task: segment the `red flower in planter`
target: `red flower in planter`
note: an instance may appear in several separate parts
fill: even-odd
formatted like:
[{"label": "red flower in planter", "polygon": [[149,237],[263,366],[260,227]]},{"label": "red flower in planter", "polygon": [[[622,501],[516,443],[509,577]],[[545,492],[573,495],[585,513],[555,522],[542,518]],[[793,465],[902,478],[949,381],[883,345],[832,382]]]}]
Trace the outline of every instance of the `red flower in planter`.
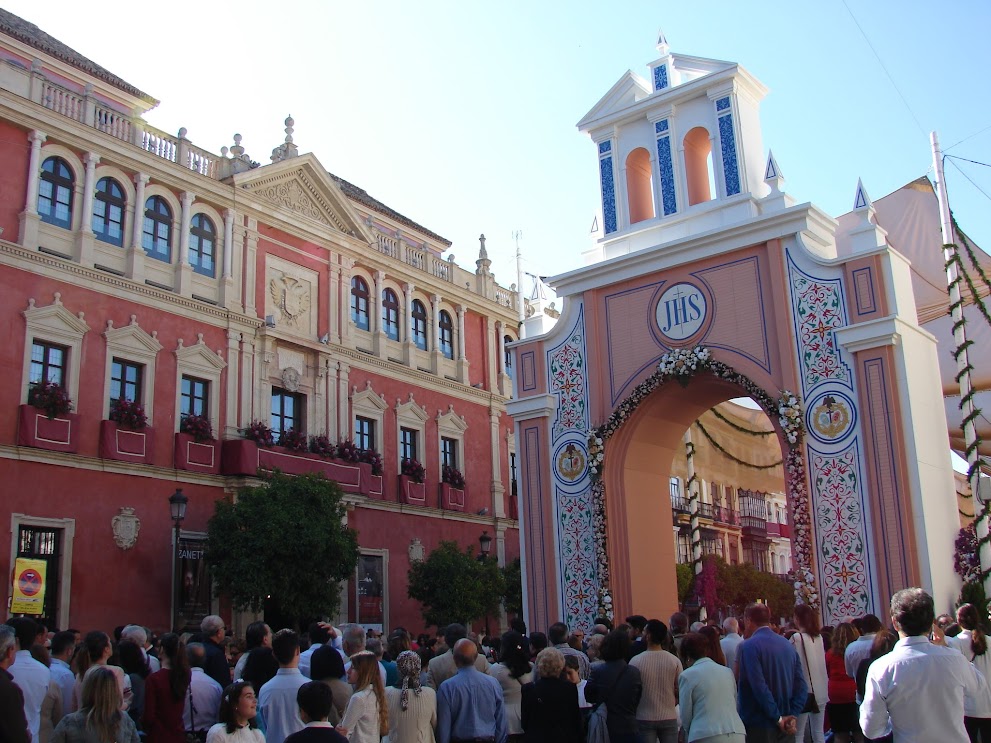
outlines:
[{"label": "red flower in planter", "polygon": [[333,458],[337,458],[337,447],[330,442],[329,438],[325,435],[319,435],[310,437],[309,446],[309,451],[322,457]]},{"label": "red flower in planter", "polygon": [[442,470],[442,478],[443,482],[448,484],[452,487],[461,490],[465,489],[465,479],[461,471],[454,467],[445,464]]},{"label": "red flower in planter", "polygon": [[119,398],[111,401],[109,419],[117,423],[119,427],[135,431],[144,429],[147,425],[147,417],[143,407],[140,403],[124,398]]},{"label": "red flower in planter", "polygon": [[337,445],[337,457],[349,463],[359,463],[361,460],[361,450],[349,439],[342,439]]},{"label": "red flower in planter", "polygon": [[43,381],[31,385],[28,398],[28,404],[45,412],[49,420],[65,415],[71,411],[73,404],[66,390],[60,385],[50,381]]},{"label": "red flower in planter", "polygon": [[278,444],[292,451],[299,452],[303,452],[307,451],[308,445],[307,435],[303,432],[291,428],[283,431],[280,435]]},{"label": "red flower in planter", "polygon": [[275,444],[272,430],[268,425],[261,421],[252,421],[247,428],[241,430],[242,435],[247,439],[253,441],[258,445],[264,447],[270,447]]},{"label": "red flower in planter", "polygon": [[401,474],[408,477],[417,483],[424,483],[426,472],[425,468],[417,459],[402,459]]},{"label": "red flower in planter", "polygon": [[180,424],[180,432],[187,434],[192,435],[197,442],[203,442],[213,439],[212,425],[209,418],[205,416],[193,414],[186,414],[181,417]]},{"label": "red flower in planter", "polygon": [[372,465],[372,474],[376,476],[381,476],[384,470],[382,456],[373,449],[361,450],[360,461]]}]

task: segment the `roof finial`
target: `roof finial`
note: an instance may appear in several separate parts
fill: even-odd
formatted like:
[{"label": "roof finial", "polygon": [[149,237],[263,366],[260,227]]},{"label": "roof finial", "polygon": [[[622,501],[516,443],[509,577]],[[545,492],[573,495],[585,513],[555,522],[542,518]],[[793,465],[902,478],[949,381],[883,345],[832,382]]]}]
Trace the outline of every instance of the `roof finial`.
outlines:
[{"label": "roof finial", "polygon": [[784,181],[783,175],[773,155],[773,152],[769,150],[768,158],[765,170],[764,181],[770,186],[772,195],[781,192]]},{"label": "roof finial", "polygon": [[481,234],[479,238],[480,246],[479,259],[486,259],[488,258],[486,249],[485,245],[486,239],[484,234]]},{"label": "roof finial", "polygon": [[293,139],[292,135],[294,131],[294,119],[289,115],[285,120],[285,128],[286,136],[285,141],[288,145],[293,143]]},{"label": "roof finial", "polygon": [[659,29],[656,47],[660,55],[663,56],[667,55],[669,51],[669,45],[665,35],[662,29]]},{"label": "roof finial", "polygon": [[480,245],[479,256],[476,262],[477,269],[476,274],[484,276],[488,276],[491,275],[490,266],[491,268],[491,262],[488,257],[485,245],[486,239],[483,233],[479,238]]},{"label": "roof finial", "polygon": [[863,185],[861,178],[858,178],[858,182],[855,197],[855,202],[853,207],[854,211],[858,211],[867,210],[869,213],[874,211],[873,203],[867,193]]},{"label": "roof finial", "polygon": [[272,151],[271,161],[274,163],[293,158],[298,156],[298,147],[293,143],[294,121],[290,114],[285,120],[285,129],[286,135],[284,143]]}]

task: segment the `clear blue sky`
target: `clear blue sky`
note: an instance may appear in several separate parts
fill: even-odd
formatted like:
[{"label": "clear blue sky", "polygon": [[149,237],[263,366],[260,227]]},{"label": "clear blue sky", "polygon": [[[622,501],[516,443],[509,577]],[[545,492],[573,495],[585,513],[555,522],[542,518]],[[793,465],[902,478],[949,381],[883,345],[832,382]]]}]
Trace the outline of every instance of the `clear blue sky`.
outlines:
[{"label": "clear blue sky", "polygon": [[[875,199],[930,171],[929,129],[936,129],[946,147],[991,126],[986,35],[991,27],[991,2],[847,2],[909,104],[902,101],[841,0],[815,2],[606,3],[505,0],[499,3],[380,0],[373,2],[150,3],[6,0],[3,5],[162,101],[147,117],[151,124],[173,133],[185,125],[194,144],[216,152],[239,132],[249,155],[264,164],[283,137],[283,118],[293,114],[300,151],[312,151],[329,170],[367,189],[372,195],[452,241],[458,262],[470,267],[477,256],[477,234],[485,232],[499,283],[515,282],[511,232],[522,229],[527,271],[547,275],[579,266],[598,204],[596,156],[592,144],[573,126],[628,68],[645,77],[659,27],[664,29],[673,51],[739,62],[771,88],[762,108],[763,142],[773,150],[794,198],[816,203],[835,216],[850,209],[858,176]],[[961,224],[979,244],[991,249],[991,203],[950,164],[948,178],[951,202]],[[950,154],[991,163],[991,128],[950,150]],[[991,168],[958,163],[990,195]]]}]

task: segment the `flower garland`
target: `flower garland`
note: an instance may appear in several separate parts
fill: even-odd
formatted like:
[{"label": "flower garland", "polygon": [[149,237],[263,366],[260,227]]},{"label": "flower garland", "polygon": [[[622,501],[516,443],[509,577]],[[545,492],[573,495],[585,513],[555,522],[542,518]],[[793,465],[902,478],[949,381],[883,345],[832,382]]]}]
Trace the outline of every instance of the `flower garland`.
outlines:
[{"label": "flower garland", "polygon": [[710,433],[698,419],[694,425],[702,432],[705,437],[716,450],[725,457],[739,465],[753,469],[760,470],[770,470],[783,465],[783,459],[773,463],[765,465],[760,465],[749,462],[739,458],[727,451]]},{"label": "flower garland", "polygon": [[638,384],[627,398],[621,402],[605,422],[588,434],[589,470],[592,481],[592,515],[600,585],[600,611],[604,608],[603,596],[610,597],[605,514],[605,490],[603,482],[605,442],[622,427],[645,399],[671,379],[686,387],[692,376],[702,373],[709,373],[736,386],[757,403],[770,419],[777,418],[789,446],[785,460],[787,497],[792,506],[792,520],[795,536],[793,547],[797,569],[794,583],[796,599],[817,610],[821,604],[812,569],[810,503],[806,486],[805,465],[801,447],[804,436],[803,413],[800,398],[794,393],[784,389],[776,400],[749,378],[723,362],[715,361],[707,347],[697,346],[690,349],[675,349],[662,357],[655,372]]},{"label": "flower garland", "polygon": [[767,437],[775,434],[775,430],[756,430],[747,428],[736,423],[726,416],[719,412],[718,408],[714,407],[709,410],[717,418],[732,428],[739,432],[752,436]]}]

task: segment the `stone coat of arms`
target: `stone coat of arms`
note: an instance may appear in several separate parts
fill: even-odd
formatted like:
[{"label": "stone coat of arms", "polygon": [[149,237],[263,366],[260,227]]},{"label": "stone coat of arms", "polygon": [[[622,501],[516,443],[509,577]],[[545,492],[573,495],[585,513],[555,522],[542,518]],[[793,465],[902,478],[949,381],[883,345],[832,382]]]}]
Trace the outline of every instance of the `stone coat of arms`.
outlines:
[{"label": "stone coat of arms", "polygon": [[112,527],[115,543],[121,548],[125,550],[129,549],[135,545],[140,527],[140,519],[134,514],[134,508],[128,507],[121,507],[119,514],[112,519]]}]

